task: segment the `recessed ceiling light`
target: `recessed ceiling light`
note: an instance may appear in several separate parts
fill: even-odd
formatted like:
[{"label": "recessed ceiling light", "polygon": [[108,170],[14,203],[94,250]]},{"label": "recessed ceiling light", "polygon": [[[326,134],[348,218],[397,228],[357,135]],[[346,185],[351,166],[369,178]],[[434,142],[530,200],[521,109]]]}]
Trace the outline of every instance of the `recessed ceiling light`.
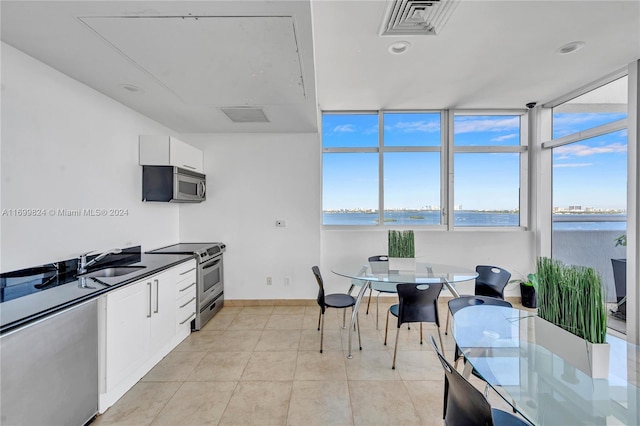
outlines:
[{"label": "recessed ceiling light", "polygon": [[584,47],[585,43],[584,41],[575,41],[568,43],[560,47],[557,51],[558,54],[563,55],[572,53]]},{"label": "recessed ceiling light", "polygon": [[144,90],[134,85],[130,84],[121,84],[120,87],[124,90],[130,93],[134,93],[138,94],[140,93],[144,93]]},{"label": "recessed ceiling light", "polygon": [[409,48],[410,47],[410,43],[406,41],[399,41],[392,44],[388,47],[388,51],[392,54],[402,54],[406,52]]}]

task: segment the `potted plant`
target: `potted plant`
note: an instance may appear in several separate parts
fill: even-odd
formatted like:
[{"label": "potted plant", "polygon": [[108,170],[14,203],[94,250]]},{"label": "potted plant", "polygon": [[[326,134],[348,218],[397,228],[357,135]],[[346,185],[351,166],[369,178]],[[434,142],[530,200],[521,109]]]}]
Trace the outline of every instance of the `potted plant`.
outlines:
[{"label": "potted plant", "polygon": [[524,307],[531,308],[537,308],[537,296],[536,292],[537,286],[537,274],[533,273],[527,275],[527,281],[521,280],[520,282],[521,302]]},{"label": "potted plant", "polygon": [[605,299],[600,277],[594,268],[580,266],[566,265],[557,259],[540,258],[537,263],[537,292],[538,316],[536,322],[537,341],[553,352],[570,361],[573,365],[595,378],[606,378],[608,374],[609,358],[609,349],[606,343],[607,312]]},{"label": "potted plant", "polygon": [[388,230],[388,247],[389,269],[396,270],[400,270],[415,269],[415,255],[414,232],[411,230],[400,231],[392,230]]},{"label": "potted plant", "polygon": [[[616,293],[617,307],[616,311],[612,311],[613,315],[617,318],[622,320],[626,320],[626,258],[612,259],[611,258]],[[615,239],[616,242],[615,247],[619,246],[626,247],[627,243],[627,234],[623,234]]]}]

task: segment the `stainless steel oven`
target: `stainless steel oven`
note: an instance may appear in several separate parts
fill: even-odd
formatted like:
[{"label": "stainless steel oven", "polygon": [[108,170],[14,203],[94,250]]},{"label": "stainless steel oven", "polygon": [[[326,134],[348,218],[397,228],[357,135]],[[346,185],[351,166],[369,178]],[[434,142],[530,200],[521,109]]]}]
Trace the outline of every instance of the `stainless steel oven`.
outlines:
[{"label": "stainless steel oven", "polygon": [[223,307],[224,299],[224,279],[223,254],[226,249],[225,243],[181,243],[146,252],[150,254],[195,254],[198,263],[197,274],[197,282],[196,303],[197,309],[195,318],[192,322],[192,330],[199,330]]}]

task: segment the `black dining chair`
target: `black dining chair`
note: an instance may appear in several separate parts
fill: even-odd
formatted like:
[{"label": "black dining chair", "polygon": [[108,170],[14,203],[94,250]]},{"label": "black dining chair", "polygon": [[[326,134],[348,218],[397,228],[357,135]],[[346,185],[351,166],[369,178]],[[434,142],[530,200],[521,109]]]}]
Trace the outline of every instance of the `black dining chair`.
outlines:
[{"label": "black dining chair", "polygon": [[[388,273],[388,261],[389,257],[386,255],[376,255],[368,258],[372,272],[373,273],[383,272]],[[389,294],[395,294],[395,291],[390,291],[383,288],[377,287],[376,282],[372,282],[370,288],[370,292],[367,307],[366,313],[368,316],[372,294],[373,290],[377,291],[376,300],[376,329],[378,329],[379,311],[379,300],[380,294],[384,293]]]},{"label": "black dining chair", "polygon": [[[508,283],[511,277],[511,273],[504,269],[499,267],[486,265],[477,265],[475,270],[478,275],[475,280],[474,294],[478,296],[486,296],[504,300],[504,290]],[[448,332],[450,316],[453,313],[449,310],[447,317],[445,328],[445,335]]]},{"label": "black dining chair", "polygon": [[511,277],[511,273],[504,269],[496,266],[480,265],[476,266],[477,275],[475,282],[475,295],[486,296],[492,297],[504,300],[504,290]]},{"label": "black dining chair", "polygon": [[426,284],[402,283],[396,285],[399,300],[399,304],[392,305],[387,312],[384,345],[387,344],[389,317],[389,313],[397,317],[397,330],[394,351],[392,369],[395,369],[398,341],[401,324],[420,322],[420,344],[423,344],[423,338],[422,323],[427,322],[434,323],[437,327],[441,345],[442,345],[442,338],[440,331],[438,309],[438,297],[443,287],[443,283]]},{"label": "black dining chair", "polygon": [[[320,312],[318,322],[318,330],[321,331],[320,350],[321,354],[323,351],[324,316],[327,307],[328,308],[346,309],[350,306],[353,310],[355,306],[356,300],[352,295],[341,293],[325,294],[323,280],[318,266],[313,266],[312,271],[315,277],[319,287],[317,302],[320,307]],[[360,350],[362,349],[358,317],[356,313],[356,325],[358,333],[358,337]]]},{"label": "black dining chair", "polygon": [[430,335],[430,342],[443,367],[445,375],[443,407],[443,418],[446,426],[503,426],[517,426],[530,425],[526,421],[510,413],[492,407],[480,391],[462,376],[445,358],[437,346],[434,338]]}]

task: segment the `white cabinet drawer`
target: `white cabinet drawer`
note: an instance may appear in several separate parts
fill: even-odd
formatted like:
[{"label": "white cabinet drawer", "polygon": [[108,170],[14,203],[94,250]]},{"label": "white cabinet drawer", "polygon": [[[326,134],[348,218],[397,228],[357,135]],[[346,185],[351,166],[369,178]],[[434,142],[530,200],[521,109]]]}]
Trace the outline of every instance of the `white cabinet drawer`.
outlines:
[{"label": "white cabinet drawer", "polygon": [[192,272],[195,277],[196,269],[196,264],[195,260],[191,260],[178,265],[174,269],[176,273],[176,278],[178,282],[188,277]]}]

